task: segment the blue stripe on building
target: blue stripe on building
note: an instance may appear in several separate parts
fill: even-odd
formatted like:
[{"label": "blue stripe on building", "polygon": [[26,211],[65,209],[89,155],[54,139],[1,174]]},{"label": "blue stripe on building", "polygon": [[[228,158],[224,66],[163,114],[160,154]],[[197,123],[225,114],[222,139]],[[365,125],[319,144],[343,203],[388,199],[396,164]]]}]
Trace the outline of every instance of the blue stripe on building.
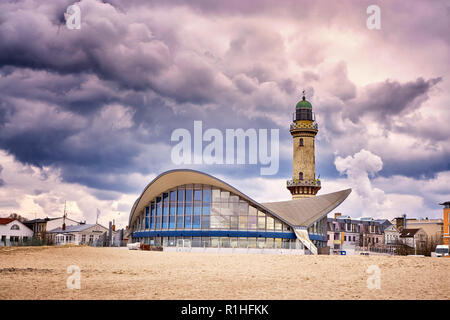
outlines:
[{"label": "blue stripe on building", "polygon": [[142,231],[133,233],[133,238],[152,237],[216,237],[242,237],[277,238],[292,239],[296,239],[295,233],[281,232],[270,232],[248,231],[241,231],[219,230],[181,230],[177,231]]}]

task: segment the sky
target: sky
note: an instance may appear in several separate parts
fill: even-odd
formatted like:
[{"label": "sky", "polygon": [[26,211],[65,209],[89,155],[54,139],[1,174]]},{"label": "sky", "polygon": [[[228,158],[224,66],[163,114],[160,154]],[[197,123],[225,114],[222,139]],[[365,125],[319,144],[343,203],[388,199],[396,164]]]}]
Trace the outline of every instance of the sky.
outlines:
[{"label": "sky", "polygon": [[[450,4],[448,0],[424,1],[252,1],[240,0],[218,1],[200,0],[182,1],[112,0],[52,1],[0,1],[0,217],[15,212],[28,218],[61,216],[66,202],[69,218],[95,223],[97,208],[101,211],[99,222],[105,225],[114,218],[118,227],[126,227],[131,207],[146,185],[165,170],[188,167],[218,176],[257,201],[265,202],[291,199],[285,180],[292,178],[292,139],[289,132],[292,115],[304,89],[313,107],[319,127],[316,143],[316,173],[323,183],[319,194],[352,188],[352,193],[344,203],[334,211],[355,217],[391,218],[403,214],[413,217],[442,217],[441,202],[450,200],[450,36]],[[174,164],[171,160],[171,133],[180,127],[192,131],[195,120],[202,121],[203,129],[280,129],[280,163],[277,175],[262,176],[258,165]],[[77,4],[81,11],[81,29],[67,29],[64,13],[71,4]],[[377,5],[380,9],[380,29],[369,29],[367,7]]]}]

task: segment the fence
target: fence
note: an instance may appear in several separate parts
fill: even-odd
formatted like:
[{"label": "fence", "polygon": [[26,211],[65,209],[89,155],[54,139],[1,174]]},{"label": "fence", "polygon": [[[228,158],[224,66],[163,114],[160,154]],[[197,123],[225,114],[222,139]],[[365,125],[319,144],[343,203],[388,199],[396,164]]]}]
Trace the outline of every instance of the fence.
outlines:
[{"label": "fence", "polygon": [[34,238],[23,241],[23,240],[16,241],[4,240],[0,242],[0,247],[13,246],[41,246],[48,245],[52,244],[50,243],[46,240],[42,240],[37,238]]},{"label": "fence", "polygon": [[86,244],[93,247],[126,247],[127,243],[127,241],[121,240],[113,240],[110,245],[109,240],[98,239],[100,240],[92,241],[93,242],[80,243],[80,245]]}]

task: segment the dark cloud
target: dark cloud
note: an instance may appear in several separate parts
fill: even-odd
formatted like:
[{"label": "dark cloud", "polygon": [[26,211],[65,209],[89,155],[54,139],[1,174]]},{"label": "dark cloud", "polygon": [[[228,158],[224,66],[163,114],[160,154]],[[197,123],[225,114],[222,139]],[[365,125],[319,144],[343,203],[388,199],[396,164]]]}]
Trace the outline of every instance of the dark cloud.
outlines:
[{"label": "dark cloud", "polygon": [[345,111],[344,116],[350,119],[354,122],[358,122],[360,118],[366,115],[372,116],[374,121],[378,121],[382,124],[389,125],[393,116],[403,115],[416,109],[427,99],[430,89],[443,79],[439,77],[426,80],[422,78],[402,84],[397,81],[386,80],[385,82],[367,86],[359,97],[351,101]]},{"label": "dark cloud", "polygon": [[[313,106],[320,126],[318,141],[318,172],[322,178],[338,176],[333,164],[336,140],[353,138],[352,145],[364,147],[366,129],[362,119],[369,118],[383,128],[413,136],[419,131],[430,140],[430,144],[445,141],[445,133],[424,126],[413,131],[407,126],[391,121],[395,117],[409,115],[427,101],[431,89],[441,81],[439,77],[402,83],[391,79],[359,89],[347,74],[347,62],[328,63],[326,44],[304,34],[296,34],[288,42],[283,32],[261,22],[238,20],[243,14],[268,16],[278,14],[295,16],[302,11],[301,19],[292,20],[307,27],[310,18],[326,21],[328,27],[337,21],[333,18],[348,14],[349,2],[340,3],[284,1],[282,6],[274,6],[272,1],[260,1],[256,4],[245,1],[232,1],[213,3],[209,1],[177,2],[143,1],[81,1],[82,15],[82,30],[67,30],[61,16],[72,0],[42,5],[40,1],[20,2],[3,2],[0,7],[0,147],[23,163],[59,169],[64,181],[82,184],[98,190],[94,195],[103,200],[116,199],[118,192],[138,192],[145,186],[144,182],[136,182],[134,175],[148,175],[175,168],[170,159],[170,134],[176,128],[192,129],[194,120],[203,120],[204,129],[217,128],[225,132],[225,128],[279,128],[281,146],[292,145],[288,128],[293,110],[302,89],[306,89],[309,99],[321,101]],[[418,157],[406,160],[386,159],[382,174],[428,175],[448,168],[447,153],[441,152],[431,161]],[[237,178],[259,175],[259,166],[191,166],[196,169]],[[206,30],[201,18],[212,19],[211,15],[220,20],[230,15],[234,20],[231,28],[221,35],[222,29]],[[291,157],[283,155],[277,177],[291,177]],[[327,61],[329,67],[314,69]],[[366,11],[362,3],[355,10]],[[292,70],[291,58],[297,69]],[[180,18],[200,14],[185,20]]]}]

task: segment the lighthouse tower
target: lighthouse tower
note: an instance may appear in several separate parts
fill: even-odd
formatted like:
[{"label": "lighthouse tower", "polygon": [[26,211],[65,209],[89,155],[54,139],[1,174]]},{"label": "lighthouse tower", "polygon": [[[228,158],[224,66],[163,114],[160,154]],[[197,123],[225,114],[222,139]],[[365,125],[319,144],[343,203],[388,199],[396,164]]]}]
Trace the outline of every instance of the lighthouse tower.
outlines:
[{"label": "lighthouse tower", "polygon": [[315,196],[321,187],[320,181],[315,177],[315,137],[318,132],[318,126],[315,120],[315,115],[312,111],[312,106],[310,102],[305,99],[305,93],[303,90],[303,96],[301,101],[297,103],[295,112],[293,115],[293,122],[290,126],[290,132],[293,138],[293,175],[292,180],[287,180],[287,187],[291,193],[293,199],[312,197]]}]

